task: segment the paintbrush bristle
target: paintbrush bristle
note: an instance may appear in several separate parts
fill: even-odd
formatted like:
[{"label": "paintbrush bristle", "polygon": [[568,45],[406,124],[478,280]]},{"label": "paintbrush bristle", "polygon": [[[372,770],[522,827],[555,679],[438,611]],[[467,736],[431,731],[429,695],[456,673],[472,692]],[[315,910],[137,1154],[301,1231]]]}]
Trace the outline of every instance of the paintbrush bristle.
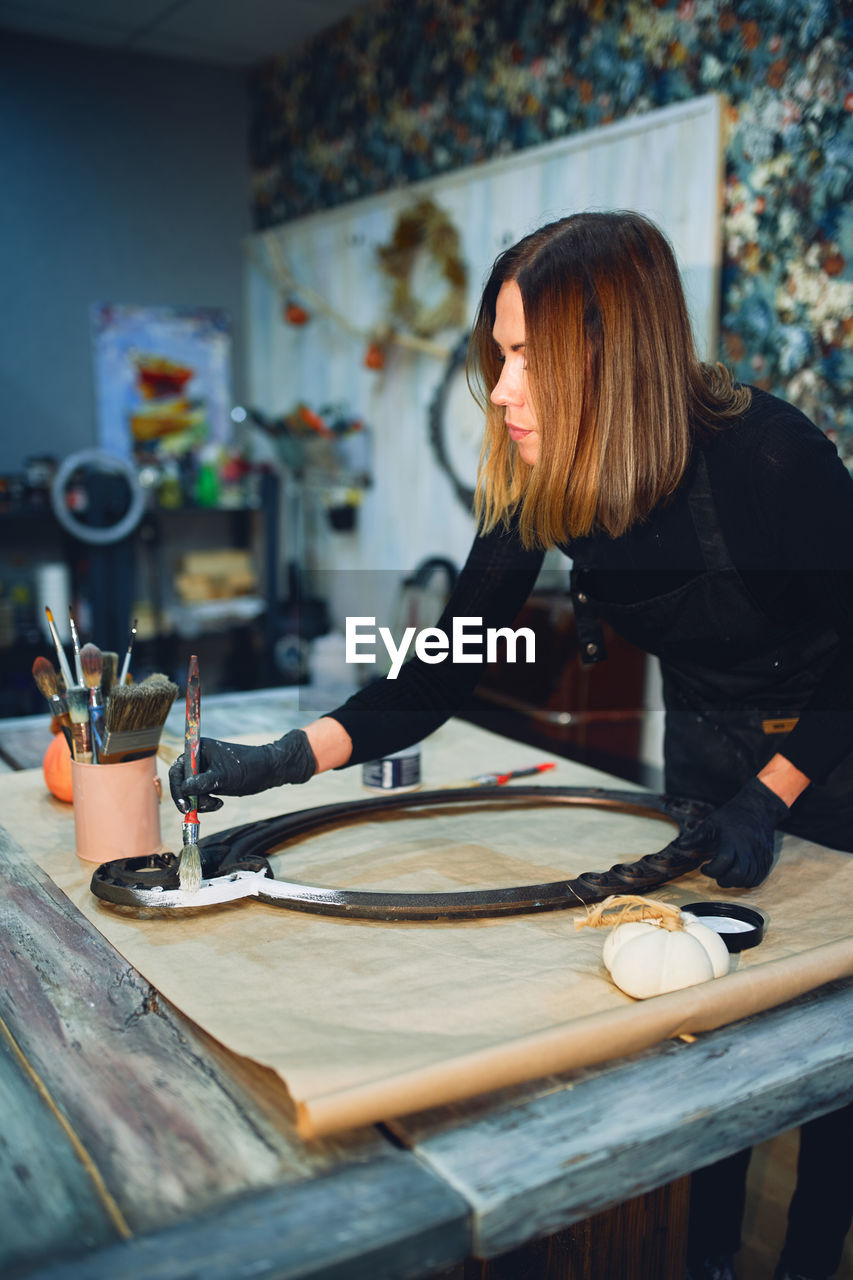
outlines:
[{"label": "paintbrush bristle", "polygon": [[39,690],[47,700],[59,694],[59,682],[56,671],[50,661],[43,657],[37,657],[33,663],[32,674]]},{"label": "paintbrush bristle", "polygon": [[72,685],[66,691],[66,702],[71,721],[72,737],[72,751],[75,761],[88,764],[92,759],[92,743],[89,716],[89,706],[88,691],[82,686]]},{"label": "paintbrush bristle", "polygon": [[178,686],[167,680],[161,683],[143,683],[136,685],[116,685],[110,694],[107,706],[105,726],[108,733],[135,731],[162,726],[178,693]]},{"label": "paintbrush bristle", "polygon": [[89,708],[87,692],[82,686],[72,686],[66,690],[66,700],[68,709],[72,722],[76,724],[83,723],[88,724],[89,714]]},{"label": "paintbrush bristle", "polygon": [[105,726],[107,732],[113,732],[135,730],[145,723],[147,716],[148,703],[146,693],[140,693],[141,686],[131,686],[117,685],[111,692],[106,709]]},{"label": "paintbrush bristle", "polygon": [[199,890],[202,880],[202,869],[199,845],[194,842],[183,845],[181,853],[178,870],[180,890],[186,893],[194,893]]},{"label": "paintbrush bristle", "polygon": [[103,656],[99,647],[91,642],[87,642],[80,651],[80,659],[84,682],[88,689],[100,688],[103,665]]},{"label": "paintbrush bristle", "polygon": [[103,664],[101,678],[101,688],[102,696],[106,699],[115,685],[118,671],[118,664],[119,656],[117,652],[113,651],[102,651]]}]

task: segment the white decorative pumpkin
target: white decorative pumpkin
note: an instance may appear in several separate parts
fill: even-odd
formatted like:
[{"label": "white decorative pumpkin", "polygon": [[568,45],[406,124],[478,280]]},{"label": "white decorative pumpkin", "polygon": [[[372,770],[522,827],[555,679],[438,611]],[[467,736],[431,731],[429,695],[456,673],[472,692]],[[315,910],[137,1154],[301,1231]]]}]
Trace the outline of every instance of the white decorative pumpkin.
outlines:
[{"label": "white decorative pumpkin", "polygon": [[[714,977],[724,976],[730,971],[730,956],[724,941],[717,933],[701,923],[697,917],[688,912],[683,912],[684,931],[699,940],[711,960]],[[617,952],[627,941],[650,933],[662,933],[661,927],[652,922],[630,921],[612,928],[604,943],[602,957],[605,966],[612,977],[612,961]]]},{"label": "white decorative pumpkin", "polygon": [[721,936],[700,922],[697,917],[672,905],[636,895],[611,895],[575,922],[575,929],[613,927],[603,946],[603,961],[614,983],[628,995],[642,999],[691,986],[725,975],[729,970],[729,952]]},{"label": "white decorative pumpkin", "polygon": [[605,962],[615,984],[628,995],[641,999],[695,985],[727,973],[729,968],[728,952],[722,939],[712,931],[691,918],[683,929],[666,929],[652,923],[632,922],[615,927],[607,940]]}]

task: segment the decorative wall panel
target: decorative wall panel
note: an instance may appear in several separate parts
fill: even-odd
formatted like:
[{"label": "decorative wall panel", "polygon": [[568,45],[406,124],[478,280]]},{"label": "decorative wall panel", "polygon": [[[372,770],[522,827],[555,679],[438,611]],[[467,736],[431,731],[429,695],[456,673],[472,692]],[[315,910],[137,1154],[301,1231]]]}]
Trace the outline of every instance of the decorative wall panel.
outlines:
[{"label": "decorative wall panel", "polygon": [[576,0],[377,0],[292,59],[268,64],[253,76],[253,194],[256,226],[262,228],[324,208],[711,92],[728,97],[720,356],[742,377],[798,403],[837,443],[853,466],[853,66],[850,7],[825,0]]}]

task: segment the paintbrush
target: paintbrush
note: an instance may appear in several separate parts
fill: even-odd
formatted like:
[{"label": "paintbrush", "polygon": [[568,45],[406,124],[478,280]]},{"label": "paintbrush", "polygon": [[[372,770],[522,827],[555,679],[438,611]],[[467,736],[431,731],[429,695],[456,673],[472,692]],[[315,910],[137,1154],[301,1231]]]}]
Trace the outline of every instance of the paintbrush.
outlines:
[{"label": "paintbrush", "polygon": [[51,609],[46,606],[45,611],[48,624],[54,643],[61,673],[66,689],[72,686],[74,682],[69,664],[55,626],[54,618]]},{"label": "paintbrush", "polygon": [[518,778],[536,775],[554,768],[555,762],[546,762],[532,767],[522,768],[501,773],[496,773],[477,775],[470,780],[469,785],[485,786],[490,785],[503,786],[511,780]]},{"label": "paintbrush", "polygon": [[100,757],[101,763],[114,763],[155,753],[158,747],[164,722],[179,691],[177,686],[166,677],[158,675],[147,679],[139,684],[125,685],[118,684],[113,688],[107,703],[104,722],[104,732]]},{"label": "paintbrush", "polygon": [[53,732],[62,731],[70,748],[71,745],[71,721],[66,704],[59,692],[59,681],[56,671],[47,658],[40,657],[35,659],[32,670],[34,679],[47,704],[52,717],[51,728]]},{"label": "paintbrush", "polygon": [[70,605],[69,607],[69,620],[72,639],[76,676],[76,682],[79,686],[84,684],[80,650],[79,638]]},{"label": "paintbrush", "polygon": [[137,631],[137,625],[138,619],[134,619],[131,631],[128,647],[123,662],[118,681],[118,685],[125,685],[128,676],[132,651]]},{"label": "paintbrush", "polygon": [[546,762],[535,766],[512,770],[502,773],[490,773],[478,775],[462,781],[446,784],[442,789],[451,789],[457,787],[503,786],[513,779],[535,775],[555,768],[555,762]]},{"label": "paintbrush", "polygon": [[119,655],[113,651],[102,651],[103,665],[101,679],[101,696],[104,704],[117,681]]},{"label": "paintbrush", "polygon": [[87,642],[80,651],[80,661],[84,684],[87,690],[93,758],[93,763],[98,763],[102,746],[104,710],[100,689],[103,665],[102,651],[93,642]]},{"label": "paintbrush", "polygon": [[72,741],[72,751],[74,760],[80,763],[92,763],[91,734],[89,716],[88,692],[85,687],[72,684],[66,691],[66,701],[71,721]]},{"label": "paintbrush", "polygon": [[66,705],[59,692],[59,682],[55,669],[48,659],[39,656],[33,663],[32,672],[36,684],[46,701],[52,716],[66,725],[70,725],[70,719]]},{"label": "paintbrush", "polygon": [[[182,829],[182,849],[178,866],[180,888],[182,892],[195,893],[201,888],[202,870],[198,840],[199,836],[198,795],[192,795],[188,797],[189,809],[184,817]],[[200,689],[198,660],[196,655],[192,655],[189,662],[186,701],[184,768],[185,779],[198,775],[198,748],[200,733]]]},{"label": "paintbrush", "polygon": [[90,705],[102,705],[100,692],[103,667],[103,655],[99,647],[91,642],[87,642],[80,651],[81,668],[83,675],[83,683],[89,692],[90,700]]}]

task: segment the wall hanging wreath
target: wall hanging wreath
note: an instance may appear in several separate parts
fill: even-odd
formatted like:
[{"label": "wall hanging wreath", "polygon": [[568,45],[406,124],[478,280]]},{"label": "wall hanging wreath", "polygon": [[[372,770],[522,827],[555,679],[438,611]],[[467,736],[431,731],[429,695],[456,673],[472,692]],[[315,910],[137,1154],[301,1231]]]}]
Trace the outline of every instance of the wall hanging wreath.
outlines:
[{"label": "wall hanging wreath", "polygon": [[[424,198],[401,212],[397,219],[390,242],[377,248],[377,256],[381,269],[393,283],[388,320],[421,338],[430,338],[444,329],[465,324],[467,271],[465,262],[461,255],[459,235],[446,213],[430,199]],[[442,298],[435,304],[422,303],[412,292],[412,279],[417,258],[423,252],[429,254],[448,286]]]}]

